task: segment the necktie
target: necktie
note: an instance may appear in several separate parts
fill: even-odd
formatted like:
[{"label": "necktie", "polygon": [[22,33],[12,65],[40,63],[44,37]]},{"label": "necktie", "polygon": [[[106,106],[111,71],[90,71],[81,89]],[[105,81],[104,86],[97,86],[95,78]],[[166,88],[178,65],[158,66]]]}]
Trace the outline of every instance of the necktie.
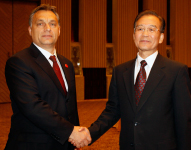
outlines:
[{"label": "necktie", "polygon": [[67,93],[64,81],[62,76],[61,73],[60,69],[57,63],[55,55],[54,56],[50,56],[50,58],[49,58],[53,63],[53,69],[59,80],[65,93],[66,96],[67,94]]},{"label": "necktie", "polygon": [[135,86],[134,85],[135,91],[135,97],[136,105],[137,107],[140,100],[141,96],[141,95],[143,91],[146,81],[146,73],[144,68],[147,64],[145,60],[143,60],[142,59],[141,64],[140,70],[137,76]]}]

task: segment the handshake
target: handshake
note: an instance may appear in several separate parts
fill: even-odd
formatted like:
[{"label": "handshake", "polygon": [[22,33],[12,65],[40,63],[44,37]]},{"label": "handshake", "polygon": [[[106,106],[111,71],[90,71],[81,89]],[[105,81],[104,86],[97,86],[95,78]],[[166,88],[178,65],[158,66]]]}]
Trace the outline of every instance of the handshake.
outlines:
[{"label": "handshake", "polygon": [[76,147],[79,148],[86,146],[91,143],[92,140],[90,134],[89,130],[85,127],[75,126],[74,127],[74,128],[68,140],[68,141]]}]

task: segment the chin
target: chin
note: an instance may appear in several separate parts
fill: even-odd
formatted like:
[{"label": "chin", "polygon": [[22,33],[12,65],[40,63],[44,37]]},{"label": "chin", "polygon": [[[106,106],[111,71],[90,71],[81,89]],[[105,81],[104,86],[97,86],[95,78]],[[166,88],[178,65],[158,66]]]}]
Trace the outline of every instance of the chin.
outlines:
[{"label": "chin", "polygon": [[150,49],[147,47],[139,47],[140,50],[144,51],[148,51]]},{"label": "chin", "polygon": [[42,42],[42,44],[47,45],[53,44],[53,42],[51,41],[44,41],[46,42]]}]

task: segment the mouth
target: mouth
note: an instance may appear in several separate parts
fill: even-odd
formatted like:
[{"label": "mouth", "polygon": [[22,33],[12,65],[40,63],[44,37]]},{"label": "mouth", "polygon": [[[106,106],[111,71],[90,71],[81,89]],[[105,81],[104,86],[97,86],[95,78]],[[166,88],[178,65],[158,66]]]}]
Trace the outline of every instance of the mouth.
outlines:
[{"label": "mouth", "polygon": [[147,40],[140,40],[140,42],[145,43],[149,43],[151,41]]},{"label": "mouth", "polygon": [[42,37],[48,38],[52,37],[52,35],[43,35]]}]

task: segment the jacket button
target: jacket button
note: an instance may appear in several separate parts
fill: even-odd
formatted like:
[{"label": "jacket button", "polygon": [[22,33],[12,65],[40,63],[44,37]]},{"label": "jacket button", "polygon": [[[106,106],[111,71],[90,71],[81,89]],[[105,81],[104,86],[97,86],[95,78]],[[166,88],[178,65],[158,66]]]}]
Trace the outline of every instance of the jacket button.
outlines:
[{"label": "jacket button", "polygon": [[138,124],[138,122],[134,122],[136,123],[133,125],[137,126]]}]

